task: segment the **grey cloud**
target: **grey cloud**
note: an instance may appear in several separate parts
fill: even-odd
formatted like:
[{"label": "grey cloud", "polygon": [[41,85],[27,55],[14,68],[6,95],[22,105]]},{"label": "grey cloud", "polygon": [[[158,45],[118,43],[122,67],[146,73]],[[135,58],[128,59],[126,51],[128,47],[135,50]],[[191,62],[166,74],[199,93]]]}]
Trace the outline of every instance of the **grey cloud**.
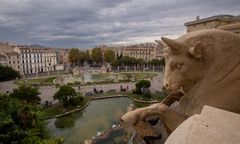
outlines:
[{"label": "grey cloud", "polygon": [[132,0],[51,0],[0,0],[0,41],[6,41],[24,44],[31,44],[35,43],[55,47],[78,47],[85,48],[100,44],[132,43],[137,41],[154,40],[150,38],[160,37],[162,35],[166,35],[171,37],[181,35],[185,30],[184,23],[193,20],[198,14],[201,17],[206,17],[218,14],[226,14],[239,15],[240,9],[239,11],[240,4],[239,0],[211,0],[213,1],[205,0]]}]

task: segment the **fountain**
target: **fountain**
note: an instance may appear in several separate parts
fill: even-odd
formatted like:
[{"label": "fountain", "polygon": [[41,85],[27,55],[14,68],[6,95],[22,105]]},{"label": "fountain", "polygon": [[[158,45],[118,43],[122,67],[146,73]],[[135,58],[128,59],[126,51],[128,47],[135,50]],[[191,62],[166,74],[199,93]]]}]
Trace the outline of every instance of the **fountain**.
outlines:
[{"label": "fountain", "polygon": [[119,74],[113,73],[111,73],[111,65],[109,64],[104,65],[100,68],[102,69],[93,70],[86,61],[83,65],[82,67],[76,67],[73,69],[73,73],[72,75],[68,75],[62,76],[54,80],[54,83],[60,85],[62,85],[70,83],[78,83],[82,84],[98,82],[109,81],[115,82],[119,82],[119,80],[124,80],[125,78],[124,76]]}]

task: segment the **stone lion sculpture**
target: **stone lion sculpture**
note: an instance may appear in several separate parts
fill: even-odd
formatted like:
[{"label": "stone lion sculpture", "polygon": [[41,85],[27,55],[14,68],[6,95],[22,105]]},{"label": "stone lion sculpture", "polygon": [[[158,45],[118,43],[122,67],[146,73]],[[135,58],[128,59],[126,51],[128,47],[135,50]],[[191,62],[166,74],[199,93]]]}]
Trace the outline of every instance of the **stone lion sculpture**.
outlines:
[{"label": "stone lion sculpture", "polygon": [[[165,130],[169,134],[188,117],[200,113],[204,105],[207,105],[226,110],[237,113],[240,113],[240,36],[231,32],[219,30],[202,30],[185,34],[181,37],[175,40],[162,37],[162,41],[169,46],[165,49],[165,58],[166,64],[164,76],[163,87],[170,93],[163,102],[151,105],[151,106],[134,110],[127,113],[121,118],[124,123],[132,125],[138,130],[140,125],[145,129],[150,129],[156,132],[146,120],[148,117],[155,116],[159,117],[164,124]],[[174,108],[169,107],[175,100],[179,101],[178,105]],[[142,137],[148,133],[142,132]],[[179,92],[180,88],[183,93]]]}]

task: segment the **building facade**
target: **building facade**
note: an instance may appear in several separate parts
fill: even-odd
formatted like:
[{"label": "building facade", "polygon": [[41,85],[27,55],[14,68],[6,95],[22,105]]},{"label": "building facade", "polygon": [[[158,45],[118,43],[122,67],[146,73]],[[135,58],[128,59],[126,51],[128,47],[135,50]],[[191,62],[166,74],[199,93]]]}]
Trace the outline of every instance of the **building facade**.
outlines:
[{"label": "building facade", "polygon": [[50,48],[33,48],[26,46],[18,46],[20,51],[21,63],[22,74],[25,75],[41,73],[46,72],[55,71],[55,67],[57,63],[57,59],[55,50]]},{"label": "building facade", "polygon": [[119,49],[117,49],[118,53],[120,52],[123,56],[126,56],[133,57],[137,59],[139,59],[140,58],[145,60],[146,61],[151,61],[153,59],[159,59],[163,58],[163,45],[161,45],[156,43],[152,43],[148,42],[150,43],[139,44],[126,46],[122,47]]},{"label": "building facade", "polygon": [[19,50],[17,46],[17,45],[9,43],[0,43],[0,54],[2,55],[0,59],[1,59],[0,61],[1,61],[0,63],[5,66],[8,66],[19,72],[21,72],[20,61],[20,57]]},{"label": "building facade", "polygon": [[17,71],[21,73],[21,68],[20,65],[21,67],[20,60],[20,54],[16,52],[6,52],[5,54],[7,58],[7,65]]},{"label": "building facade", "polygon": [[57,60],[58,64],[62,64],[65,65],[65,66],[70,64],[69,59],[69,57],[70,49],[56,49],[57,56]]},{"label": "building facade", "polygon": [[8,64],[7,57],[5,55],[1,54],[0,55],[0,65],[5,66],[9,65]]},{"label": "building facade", "polygon": [[187,32],[190,32],[205,29],[219,29],[226,30],[239,34],[240,32],[240,16],[224,15],[216,15],[211,17],[200,19],[199,16],[196,18],[196,20],[188,22],[184,24],[187,28]]}]

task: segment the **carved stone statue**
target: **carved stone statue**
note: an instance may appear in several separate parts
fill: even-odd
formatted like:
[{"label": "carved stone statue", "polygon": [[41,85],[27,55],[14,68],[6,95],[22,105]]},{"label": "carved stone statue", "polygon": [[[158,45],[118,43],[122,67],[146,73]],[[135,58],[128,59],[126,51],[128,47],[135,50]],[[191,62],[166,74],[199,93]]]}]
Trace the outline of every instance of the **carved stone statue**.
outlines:
[{"label": "carved stone statue", "polygon": [[[165,129],[169,134],[186,119],[194,114],[199,114],[203,108],[204,105],[207,105],[237,113],[240,113],[240,36],[230,32],[219,30],[202,30],[185,34],[181,37],[175,40],[162,37],[162,41],[166,43],[168,46],[165,51],[165,57],[166,65],[163,86],[170,93],[162,103],[155,104],[148,107],[143,108],[128,112],[122,117],[122,121],[127,124],[133,125],[135,127],[140,124],[151,128],[152,126],[145,120],[150,116],[159,117],[162,122],[164,123]],[[178,105],[173,108],[170,106],[175,100],[179,101]],[[180,91],[184,92],[182,95]],[[150,130],[154,131],[153,128]]]}]

